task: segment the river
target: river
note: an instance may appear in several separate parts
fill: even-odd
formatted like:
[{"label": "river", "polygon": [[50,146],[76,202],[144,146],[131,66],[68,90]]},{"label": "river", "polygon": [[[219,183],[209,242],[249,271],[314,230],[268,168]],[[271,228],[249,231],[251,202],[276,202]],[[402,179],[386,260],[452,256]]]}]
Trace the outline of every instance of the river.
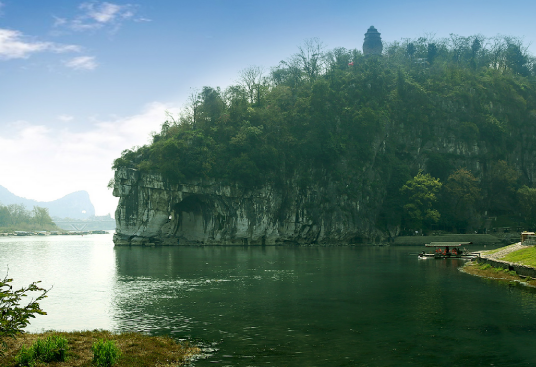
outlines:
[{"label": "river", "polygon": [[363,246],[333,247],[113,247],[111,234],[81,236],[0,237],[0,271],[7,271],[19,286],[38,279],[45,288],[53,287],[41,306],[49,315],[34,318],[27,330],[76,330],[102,328],[118,331],[138,331],[158,335],[164,334],[202,344],[207,356],[194,362],[194,366],[451,366],[536,366],[536,293],[533,289],[470,276],[459,271],[462,260],[420,260],[412,254],[420,251],[419,247],[385,247]]}]

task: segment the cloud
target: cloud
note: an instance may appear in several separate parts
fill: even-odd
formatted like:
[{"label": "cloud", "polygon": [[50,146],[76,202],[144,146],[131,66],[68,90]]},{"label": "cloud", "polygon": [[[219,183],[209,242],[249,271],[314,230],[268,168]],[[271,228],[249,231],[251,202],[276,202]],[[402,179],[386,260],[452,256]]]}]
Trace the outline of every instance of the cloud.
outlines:
[{"label": "cloud", "polygon": [[27,58],[32,54],[40,52],[52,52],[57,53],[72,52],[76,52],[80,51],[80,47],[75,45],[65,45],[48,42],[44,42],[28,40],[20,31],[5,29],[0,29],[0,59],[23,59]]},{"label": "cloud", "polygon": [[0,133],[0,156],[7,156],[11,158],[2,162],[2,172],[0,184],[20,196],[42,201],[54,200],[74,191],[87,190],[99,216],[113,213],[118,201],[106,187],[113,174],[111,167],[114,159],[118,158],[123,150],[149,143],[151,131],[160,131],[161,123],[166,120],[165,110],[175,114],[179,112],[178,106],[160,102],[154,102],[147,105],[136,115],[94,121],[85,132],[74,131],[75,126],[71,124],[55,129],[25,121],[18,121],[11,124],[9,135]]},{"label": "cloud", "polygon": [[135,14],[136,7],[131,4],[120,5],[107,2],[92,1],[83,3],[79,6],[80,14],[70,20],[65,18],[55,17],[54,27],[66,27],[75,31],[89,31],[102,29],[106,27],[111,27],[112,30],[117,30],[125,20],[133,18]]},{"label": "cloud", "polygon": [[95,57],[91,56],[79,56],[81,57],[76,57],[71,59],[64,62],[64,65],[70,68],[77,70],[94,70],[98,65],[95,60]]},{"label": "cloud", "polygon": [[[88,17],[100,23],[107,23],[115,20],[122,12],[123,7],[115,4],[104,2],[100,4],[92,3],[84,3],[80,5],[80,9],[85,11],[87,16]],[[126,17],[130,17],[132,12],[126,11]]]},{"label": "cloud", "polygon": [[63,114],[56,117],[61,121],[65,122],[69,122],[73,120],[74,118],[73,116],[65,114]]}]

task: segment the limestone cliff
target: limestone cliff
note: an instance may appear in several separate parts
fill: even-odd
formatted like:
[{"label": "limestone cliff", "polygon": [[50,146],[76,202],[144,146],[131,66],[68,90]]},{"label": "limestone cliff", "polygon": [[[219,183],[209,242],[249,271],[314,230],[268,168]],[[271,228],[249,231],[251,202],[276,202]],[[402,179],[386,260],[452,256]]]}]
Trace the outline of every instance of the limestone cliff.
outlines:
[{"label": "limestone cliff", "polygon": [[295,244],[339,244],[358,243],[381,235],[374,227],[375,214],[370,211],[370,202],[374,198],[362,196],[350,199],[345,195],[335,197],[333,187],[314,185],[306,189],[300,189],[298,185],[289,185],[290,190],[281,189],[268,185],[254,191],[245,191],[236,186],[226,186],[213,181],[186,182],[179,185],[168,184],[159,174],[144,174],[132,169],[118,169],[115,175],[114,196],[120,198],[116,214],[117,229],[114,238],[115,245],[269,245],[290,243]]}]

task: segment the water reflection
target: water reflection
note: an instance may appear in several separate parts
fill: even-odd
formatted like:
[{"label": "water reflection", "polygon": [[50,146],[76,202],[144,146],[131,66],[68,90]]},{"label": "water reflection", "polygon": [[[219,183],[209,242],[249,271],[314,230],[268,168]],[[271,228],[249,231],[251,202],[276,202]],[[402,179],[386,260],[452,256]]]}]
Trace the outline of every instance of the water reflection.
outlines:
[{"label": "water reflection", "polygon": [[363,365],[461,365],[528,365],[536,363],[536,356],[531,343],[536,317],[534,292],[519,288],[512,292],[495,283],[488,285],[481,279],[472,277],[457,270],[462,260],[419,260],[407,254],[414,249],[361,247],[309,248],[268,247],[264,248],[205,247],[201,248],[116,248],[118,279],[114,293],[117,309],[116,320],[119,329],[133,329],[202,339],[208,342],[215,342],[219,351],[206,360],[195,362],[199,367],[217,362],[231,366],[249,366],[266,364],[302,366]]}]

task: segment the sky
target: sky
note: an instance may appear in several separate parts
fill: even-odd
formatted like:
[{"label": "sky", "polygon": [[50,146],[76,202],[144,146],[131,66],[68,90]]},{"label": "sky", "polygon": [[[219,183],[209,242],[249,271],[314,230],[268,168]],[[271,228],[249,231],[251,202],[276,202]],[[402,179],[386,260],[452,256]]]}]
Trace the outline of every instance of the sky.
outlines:
[{"label": "sky", "polygon": [[168,114],[177,117],[192,92],[206,86],[225,88],[238,82],[240,70],[257,65],[267,71],[296,52],[306,39],[318,38],[328,50],[338,47],[361,50],[365,33],[372,24],[378,29],[385,43],[431,35],[439,39],[454,34],[465,36],[480,34],[486,36],[507,35],[522,38],[532,54],[536,54],[536,0],[520,0],[513,2],[489,0],[414,1],[394,0],[375,1],[363,0],[270,0],[266,1],[220,0],[185,1],[179,0],[97,1],[57,0],[0,0],[0,158],[0,184],[16,195],[40,201],[52,201],[75,191],[87,190],[98,215],[114,214],[118,200],[106,186],[113,176],[112,163],[123,150],[149,143],[151,132],[159,131]]}]

